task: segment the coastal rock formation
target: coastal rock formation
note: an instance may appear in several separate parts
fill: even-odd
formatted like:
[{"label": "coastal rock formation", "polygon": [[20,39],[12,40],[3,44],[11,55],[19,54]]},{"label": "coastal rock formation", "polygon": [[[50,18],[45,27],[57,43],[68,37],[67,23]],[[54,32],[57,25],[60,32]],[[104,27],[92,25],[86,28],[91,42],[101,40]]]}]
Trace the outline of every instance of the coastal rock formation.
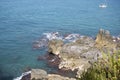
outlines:
[{"label": "coastal rock formation", "polygon": [[100,29],[98,35],[97,33],[96,41],[95,39],[96,45],[95,46],[100,49],[113,50],[113,51],[116,50],[117,45],[116,41],[115,43],[111,35],[110,36],[110,32],[106,30]]},{"label": "coastal rock formation", "polygon": [[59,59],[60,57],[61,61],[59,65],[59,69],[62,69],[69,70],[69,69],[73,71],[77,69],[78,70],[77,73],[76,77],[81,77],[79,76],[83,73],[81,72],[87,71],[87,70],[92,64],[93,63],[97,61],[99,59],[97,58],[102,58],[102,52],[100,51],[113,51],[117,49],[117,48],[120,49],[119,46],[120,48],[120,41],[118,40],[115,41],[112,36],[111,36],[109,31],[101,29],[100,29],[97,35],[95,41],[94,39],[90,37],[84,36],[79,37],[76,41],[63,44],[63,41],[59,40],[51,40],[49,43],[48,49],[49,48],[48,52],[53,53],[56,55],[60,54],[59,55]]},{"label": "coastal rock formation", "polygon": [[60,52],[59,56],[61,60],[60,65],[59,63],[59,68],[62,69],[66,69],[66,70],[70,69],[74,71],[76,69],[78,70],[77,73],[76,77],[80,77],[80,76],[84,71],[88,71],[86,70],[92,65],[90,64],[94,62],[103,55],[101,53],[94,45],[95,45],[95,40],[90,37],[82,37],[78,39],[74,42],[70,43],[68,43],[64,44]]},{"label": "coastal rock formation", "polygon": [[48,52],[50,53],[54,53],[52,54],[58,55],[60,52],[63,45],[64,44],[62,40],[52,39],[54,40],[49,41],[48,46]]},{"label": "coastal rock formation", "polygon": [[59,65],[59,69],[63,69],[67,70],[71,69],[73,72],[76,68],[79,72],[76,74],[78,74],[77,76],[81,74],[84,70],[87,70],[90,66],[91,64],[88,62],[94,62],[98,59],[97,58],[101,56],[101,54],[99,50],[94,47],[95,41],[90,37],[86,37],[84,36],[80,38],[75,41],[76,42],[67,43],[63,45],[63,42],[59,40],[51,40],[49,43],[49,47],[48,45],[50,51],[48,52],[52,53],[51,52],[57,55],[58,55],[57,51],[58,53],[59,51],[59,56],[61,60],[61,61]]},{"label": "coastal rock formation", "polygon": [[[110,32],[106,30],[100,29],[96,37],[96,39],[91,38],[93,37],[81,36],[77,35],[77,38],[73,39],[70,43],[70,41],[66,41],[68,40],[75,37],[74,36],[73,34],[71,38],[71,34],[69,37],[62,38],[57,37],[55,33],[54,37],[55,35],[56,37],[51,38],[50,36],[48,42],[47,48],[48,46],[48,52],[47,54],[43,56],[39,56],[37,60],[47,60],[47,63],[48,67],[52,67],[53,68],[57,70],[55,71],[48,72],[52,74],[47,74],[47,72],[43,70],[39,69],[33,69],[31,70],[31,74],[29,74],[21,79],[23,80],[27,80],[25,79],[31,78],[31,80],[38,80],[36,79],[43,80],[76,80],[76,78],[80,78],[83,73],[84,72],[88,70],[91,66],[95,62],[100,58],[102,58],[103,52],[106,52],[111,51],[109,52],[114,53],[115,50],[120,50],[120,37],[115,37],[110,35]],[[69,74],[70,73],[72,74]]]}]

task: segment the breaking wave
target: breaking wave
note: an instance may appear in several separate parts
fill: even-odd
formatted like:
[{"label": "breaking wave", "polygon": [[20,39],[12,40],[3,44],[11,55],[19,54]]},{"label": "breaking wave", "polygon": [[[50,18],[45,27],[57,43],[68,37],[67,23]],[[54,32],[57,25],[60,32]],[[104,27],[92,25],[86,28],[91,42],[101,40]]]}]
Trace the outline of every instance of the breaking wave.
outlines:
[{"label": "breaking wave", "polygon": [[15,80],[21,80],[23,76],[25,76],[31,73],[31,71],[26,72],[22,73],[23,74],[19,77],[12,79]]},{"label": "breaking wave", "polygon": [[79,38],[84,37],[82,35],[78,34],[68,34],[62,35],[61,33],[57,32],[52,32],[48,33],[43,33],[42,37],[40,39],[33,42],[33,48],[37,49],[35,48],[39,49],[45,47],[49,46],[48,45],[48,41],[51,40],[55,39],[64,41],[65,43],[70,42],[74,42]]}]

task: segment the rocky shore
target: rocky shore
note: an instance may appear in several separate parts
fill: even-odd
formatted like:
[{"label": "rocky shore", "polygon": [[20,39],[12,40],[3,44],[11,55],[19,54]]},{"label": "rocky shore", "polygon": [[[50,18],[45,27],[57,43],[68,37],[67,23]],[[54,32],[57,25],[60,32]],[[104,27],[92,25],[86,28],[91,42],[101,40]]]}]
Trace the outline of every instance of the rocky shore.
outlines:
[{"label": "rocky shore", "polygon": [[[71,42],[66,42],[61,39],[57,39],[55,38],[48,40],[47,45],[48,43],[47,49],[48,47],[48,54],[52,54],[52,57],[50,57],[50,55],[45,56],[44,58],[40,57],[39,56],[38,60],[44,59],[48,59],[49,62],[48,63],[56,67],[60,70],[64,70],[65,71],[70,70],[74,72],[75,70],[75,77],[64,76],[57,73],[53,74],[52,73],[48,73],[44,70],[38,69],[32,69],[31,72],[28,77],[30,79],[25,79],[28,80],[38,80],[36,79],[43,80],[77,80],[75,79],[80,78],[83,72],[87,71],[87,69],[91,67],[91,65],[95,62],[100,58],[102,58],[102,54],[113,54],[116,50],[120,50],[120,37],[115,37],[111,36],[109,31],[101,29],[100,29],[96,37],[96,39],[90,38],[92,37],[84,36],[79,36],[75,41]],[[53,34],[57,36],[59,34]],[[25,80],[23,77],[22,80]],[[44,42],[45,44],[47,43],[45,42]]]}]

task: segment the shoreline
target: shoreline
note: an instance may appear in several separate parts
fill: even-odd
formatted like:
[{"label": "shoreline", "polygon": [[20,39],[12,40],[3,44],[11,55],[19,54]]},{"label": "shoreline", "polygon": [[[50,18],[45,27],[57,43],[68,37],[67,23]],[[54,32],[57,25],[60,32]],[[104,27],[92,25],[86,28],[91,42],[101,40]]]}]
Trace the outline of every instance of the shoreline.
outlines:
[{"label": "shoreline", "polygon": [[[90,66],[100,58],[102,58],[102,56],[101,49],[103,52],[110,51],[111,54],[112,52],[113,54],[114,50],[119,50],[120,48],[120,37],[115,37],[110,35],[110,32],[106,30],[100,29],[96,37],[96,39],[94,39],[91,37],[85,36],[81,36],[77,34],[73,35],[73,34],[68,35],[64,37],[60,35],[59,34],[59,33],[46,34],[46,37],[41,39],[42,40],[36,41],[33,45],[35,49],[41,49],[41,47],[49,48],[48,49],[48,54],[43,55],[45,56],[40,56],[36,59],[39,60],[45,60],[47,61],[47,65],[50,67],[56,68],[57,71],[58,69],[58,72],[54,72],[50,73],[46,71],[44,71],[48,73],[47,74],[47,78],[49,78],[48,76],[50,75],[54,76],[53,79],[56,75],[58,78],[58,74],[60,78],[70,78],[70,76],[65,76],[66,72],[70,73],[75,74],[75,77],[71,77],[71,78],[76,79],[76,78],[80,78],[82,73],[87,70]],[[36,78],[40,78],[40,76],[37,77],[33,76]],[[23,80],[27,77],[27,76],[22,79]],[[59,70],[61,70],[61,74],[59,71]],[[29,75],[28,77],[31,79]],[[63,69],[63,73],[62,71]],[[36,76],[36,73],[35,74]]]}]

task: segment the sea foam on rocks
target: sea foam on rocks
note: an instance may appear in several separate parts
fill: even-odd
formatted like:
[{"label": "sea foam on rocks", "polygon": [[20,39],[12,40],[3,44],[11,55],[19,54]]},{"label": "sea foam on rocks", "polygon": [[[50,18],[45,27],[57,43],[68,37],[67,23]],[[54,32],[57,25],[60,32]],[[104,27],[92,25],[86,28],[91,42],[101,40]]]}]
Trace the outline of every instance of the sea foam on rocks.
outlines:
[{"label": "sea foam on rocks", "polygon": [[48,42],[55,39],[57,40],[61,40],[65,43],[72,42],[74,42],[78,39],[82,37],[84,37],[79,34],[74,34],[76,33],[63,35],[58,32],[50,32],[48,33],[43,33],[42,37],[40,39],[33,42],[33,48],[38,49],[42,49],[40,48],[47,47],[48,46]]},{"label": "sea foam on rocks", "polygon": [[31,71],[26,72],[22,73],[22,75],[18,77],[13,79],[14,80],[20,80],[25,76],[31,73]]}]

